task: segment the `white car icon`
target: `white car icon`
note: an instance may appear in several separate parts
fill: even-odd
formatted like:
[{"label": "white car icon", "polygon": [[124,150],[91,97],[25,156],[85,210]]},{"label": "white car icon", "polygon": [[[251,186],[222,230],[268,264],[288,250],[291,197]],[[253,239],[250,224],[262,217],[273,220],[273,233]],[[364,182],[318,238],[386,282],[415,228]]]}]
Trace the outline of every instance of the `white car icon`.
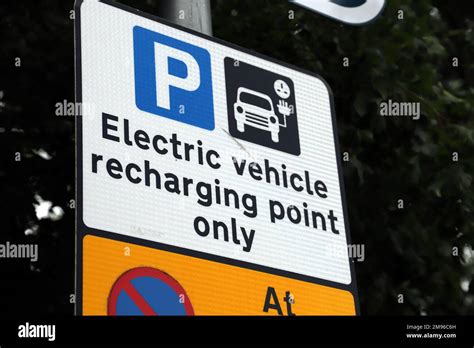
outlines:
[{"label": "white car icon", "polygon": [[279,142],[279,136],[280,126],[278,118],[275,113],[272,100],[269,96],[244,87],[239,87],[237,93],[237,101],[234,105],[234,116],[237,122],[237,128],[239,132],[245,132],[245,125],[271,132],[271,138],[273,142]]}]

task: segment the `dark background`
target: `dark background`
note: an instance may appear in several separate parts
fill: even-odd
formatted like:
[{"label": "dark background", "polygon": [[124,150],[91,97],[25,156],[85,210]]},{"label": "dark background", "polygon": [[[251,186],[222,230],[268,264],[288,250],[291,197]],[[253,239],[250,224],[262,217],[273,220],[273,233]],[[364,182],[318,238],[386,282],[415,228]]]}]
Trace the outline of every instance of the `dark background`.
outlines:
[{"label": "dark background", "polygon": [[[365,27],[351,27],[301,9],[282,0],[213,0],[212,4],[214,36],[320,74],[331,85],[335,98],[341,151],[349,154],[350,161],[344,163],[343,167],[353,242],[365,244],[366,260],[356,265],[362,314],[474,314],[474,293],[472,249],[474,234],[474,193],[473,186],[474,160],[474,8],[471,1],[421,0],[389,0],[381,18]],[[51,0],[31,1],[2,0],[0,7],[0,243],[39,243],[39,262],[0,259],[0,317],[29,314],[73,314],[70,296],[74,291],[74,230],[75,164],[74,117],[55,115],[56,103],[74,100],[74,47],[72,1]],[[407,118],[386,118],[378,116],[378,103],[388,99],[421,103],[422,117],[417,122]],[[121,1],[151,13],[156,13],[158,0]],[[51,202],[52,208],[48,215],[37,215],[34,207],[42,200]],[[342,57],[350,57],[350,67],[342,67]],[[459,67],[452,67],[453,56],[459,58]],[[398,199],[403,199],[405,209],[397,209]],[[404,304],[397,303],[398,294],[404,294]],[[458,153],[460,161],[452,162],[453,151]],[[295,19],[288,19],[288,10],[294,10]],[[404,20],[397,19],[399,9],[403,11]],[[16,57],[21,58],[21,67],[15,67]],[[459,248],[459,256],[453,255],[454,247]]]}]

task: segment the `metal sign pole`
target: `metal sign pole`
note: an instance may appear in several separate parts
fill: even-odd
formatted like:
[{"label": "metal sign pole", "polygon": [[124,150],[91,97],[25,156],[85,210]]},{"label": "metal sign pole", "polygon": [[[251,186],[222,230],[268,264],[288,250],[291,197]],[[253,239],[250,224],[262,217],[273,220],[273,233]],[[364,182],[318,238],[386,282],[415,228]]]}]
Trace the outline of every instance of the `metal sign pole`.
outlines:
[{"label": "metal sign pole", "polygon": [[210,0],[160,0],[158,10],[160,16],[172,22],[194,30],[198,31],[207,35],[212,36],[212,30],[211,9]]}]

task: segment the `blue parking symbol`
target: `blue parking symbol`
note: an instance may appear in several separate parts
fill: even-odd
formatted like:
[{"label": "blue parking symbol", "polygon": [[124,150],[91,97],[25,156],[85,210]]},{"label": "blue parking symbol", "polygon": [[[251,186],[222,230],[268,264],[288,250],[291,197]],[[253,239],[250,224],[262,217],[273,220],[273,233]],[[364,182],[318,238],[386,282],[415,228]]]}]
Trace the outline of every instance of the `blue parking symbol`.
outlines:
[{"label": "blue parking symbol", "polygon": [[213,96],[210,53],[205,49],[188,43],[136,25],[133,29],[135,81],[135,99],[137,107],[143,111],[209,130],[213,130],[215,125],[214,120]]}]

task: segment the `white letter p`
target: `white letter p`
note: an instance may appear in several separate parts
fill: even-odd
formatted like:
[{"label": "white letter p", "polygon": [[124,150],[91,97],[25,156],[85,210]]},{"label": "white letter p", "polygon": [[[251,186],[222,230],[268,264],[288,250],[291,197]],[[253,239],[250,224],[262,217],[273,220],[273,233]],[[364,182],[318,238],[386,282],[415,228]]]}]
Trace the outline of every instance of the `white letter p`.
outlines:
[{"label": "white letter p", "polygon": [[[192,55],[186,52],[155,42],[155,70],[157,106],[170,110],[171,109],[170,94],[170,88],[171,86],[188,91],[194,91],[198,89],[200,85],[200,70],[197,62]],[[187,76],[184,78],[169,74],[169,59],[170,57],[184,63],[187,69]]]}]

